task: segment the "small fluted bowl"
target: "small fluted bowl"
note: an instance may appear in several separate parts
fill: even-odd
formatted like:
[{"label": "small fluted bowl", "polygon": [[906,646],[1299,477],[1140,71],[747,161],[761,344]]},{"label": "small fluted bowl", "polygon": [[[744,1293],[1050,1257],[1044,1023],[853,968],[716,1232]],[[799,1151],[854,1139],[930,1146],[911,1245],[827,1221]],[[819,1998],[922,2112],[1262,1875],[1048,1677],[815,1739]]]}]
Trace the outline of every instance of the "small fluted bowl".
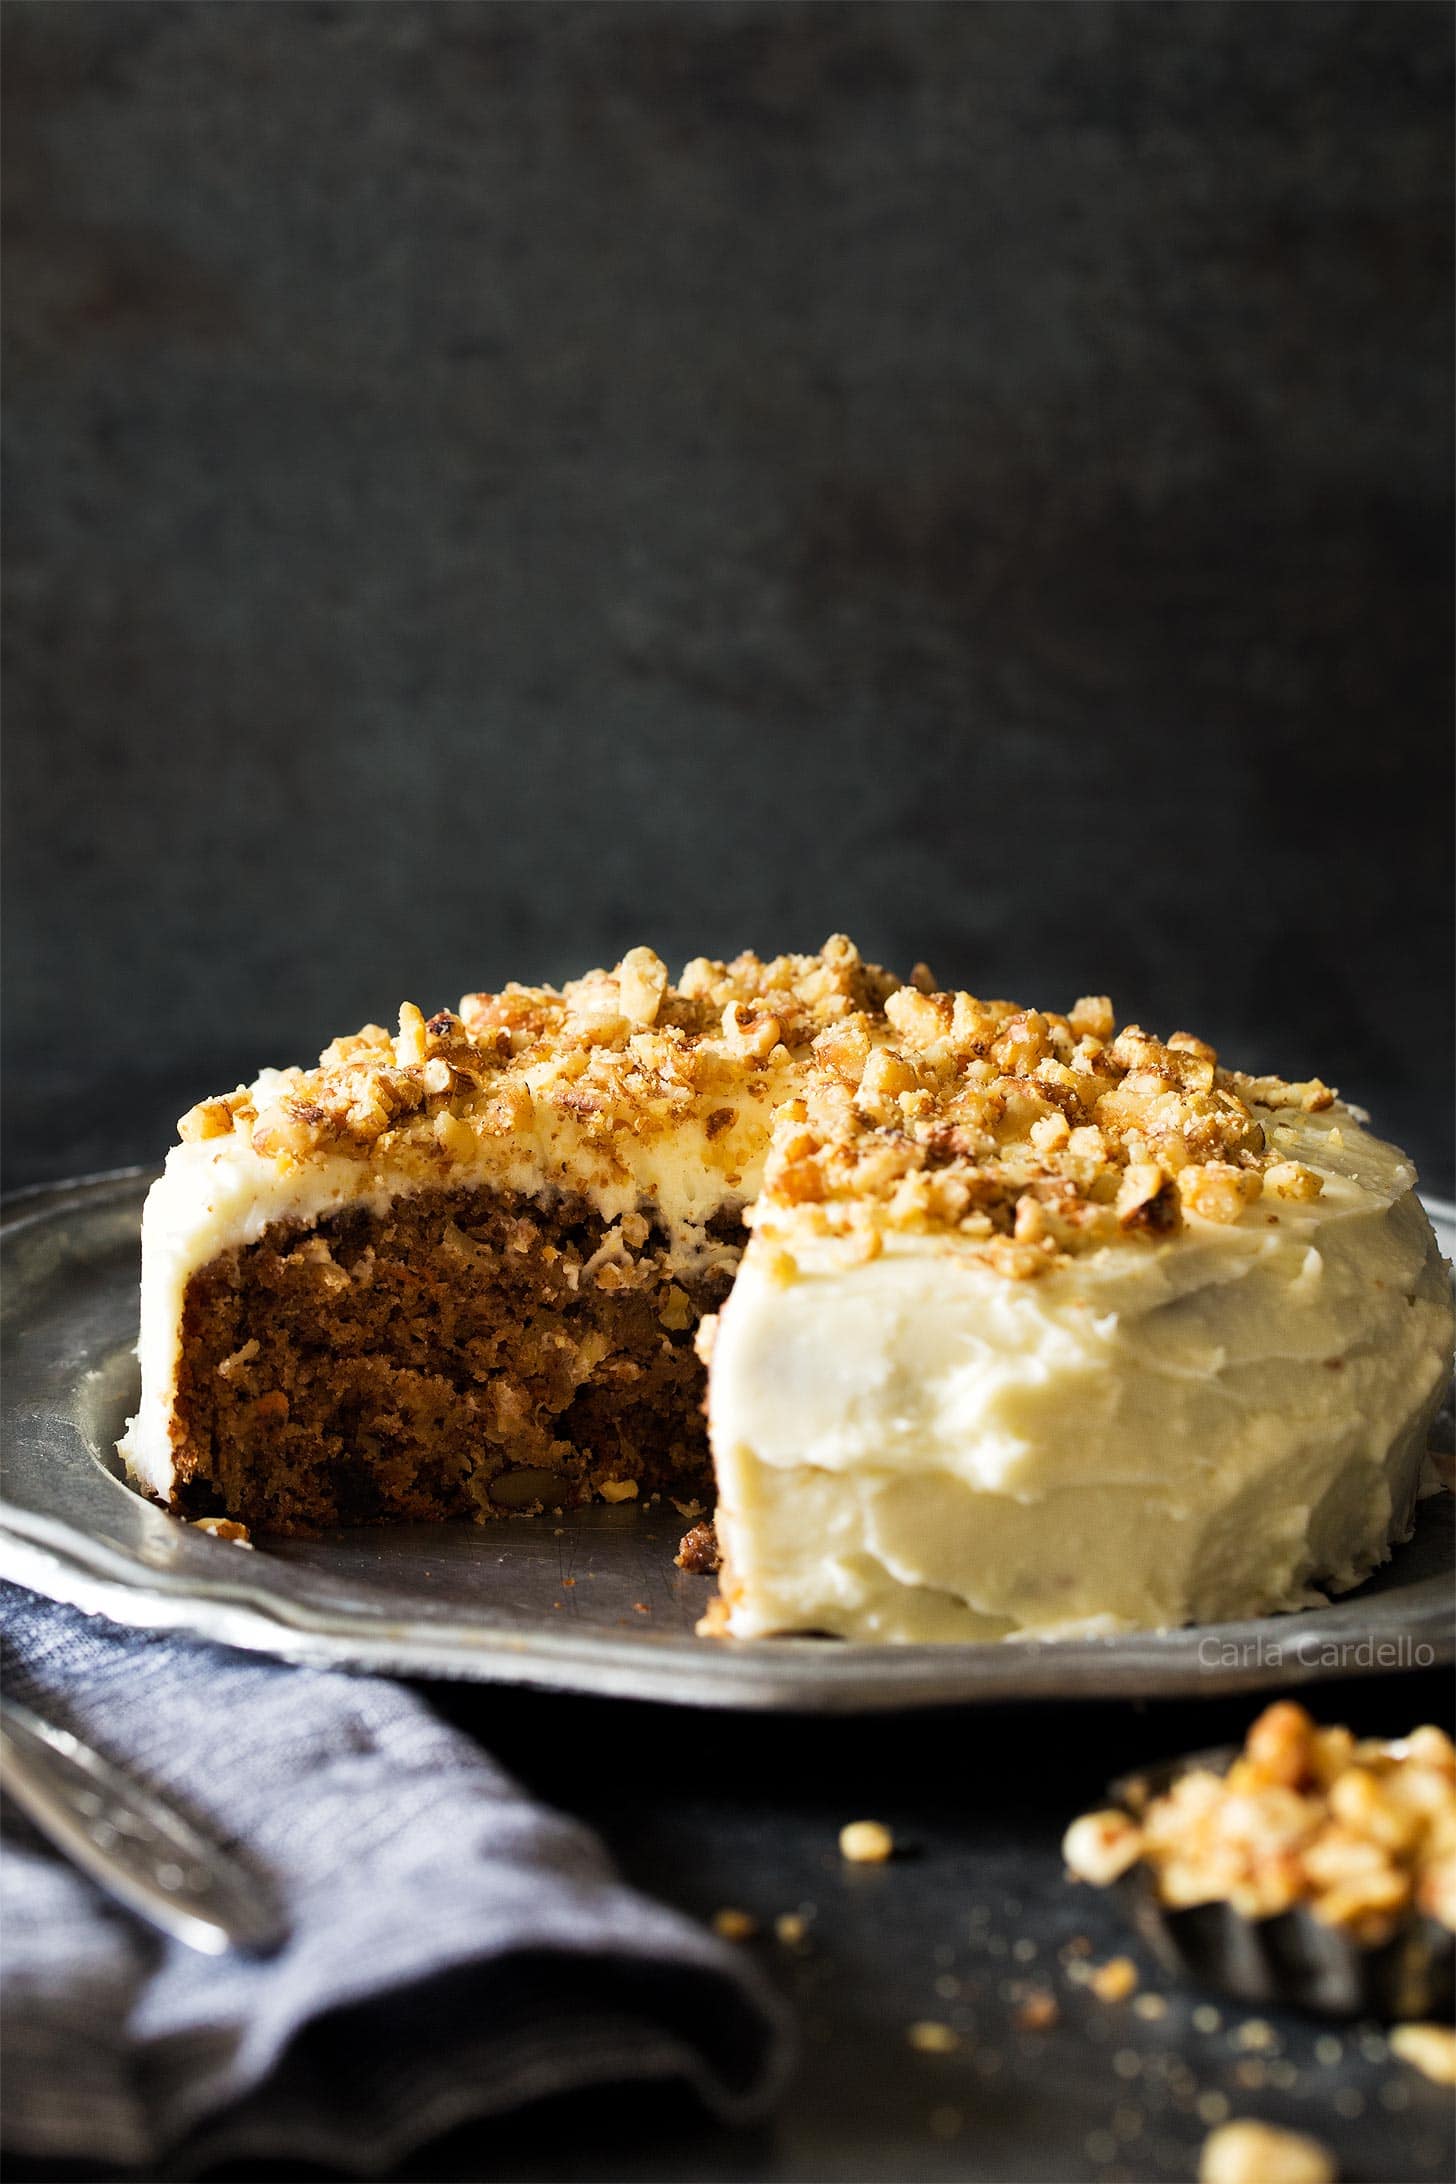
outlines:
[{"label": "small fluted bowl", "polygon": [[[1161,1901],[1153,1871],[1140,1859],[1114,1885],[1129,1920],[1166,1972],[1260,2007],[1291,2006],[1332,2018],[1370,2017],[1388,2021],[1451,2017],[1456,1989],[1456,1935],[1428,1914],[1411,1914],[1385,1943],[1363,1947],[1350,1933],[1320,1920],[1303,1904],[1257,1921],[1221,1901],[1174,1909]],[[1111,1801],[1139,1821],[1149,1801],[1193,1768],[1225,1773],[1238,1754],[1231,1745],[1197,1753],[1123,1777],[1111,1786]]]}]

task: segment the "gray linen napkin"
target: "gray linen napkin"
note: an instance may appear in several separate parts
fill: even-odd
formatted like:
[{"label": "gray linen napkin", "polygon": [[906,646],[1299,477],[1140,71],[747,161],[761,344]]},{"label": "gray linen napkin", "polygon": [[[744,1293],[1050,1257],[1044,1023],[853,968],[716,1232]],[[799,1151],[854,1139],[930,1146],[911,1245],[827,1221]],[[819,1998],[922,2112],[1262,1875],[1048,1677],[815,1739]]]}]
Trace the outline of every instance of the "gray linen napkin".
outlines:
[{"label": "gray linen napkin", "polygon": [[9,2152],[184,2174],[236,2157],[293,2158],[373,2175],[453,2126],[558,2091],[623,2080],[685,2080],[723,2118],[761,2114],[782,2083],[789,2044],[785,2011],[743,1954],[619,1881],[599,1843],[579,1824],[539,1806],[411,1689],[382,1680],[291,1668],[164,1634],[136,1634],[0,1585],[4,1687],[173,1799],[272,1881],[292,1931],[278,1956],[211,1959],[155,1936],[56,1856],[7,1804],[0,1853],[0,2136]]}]

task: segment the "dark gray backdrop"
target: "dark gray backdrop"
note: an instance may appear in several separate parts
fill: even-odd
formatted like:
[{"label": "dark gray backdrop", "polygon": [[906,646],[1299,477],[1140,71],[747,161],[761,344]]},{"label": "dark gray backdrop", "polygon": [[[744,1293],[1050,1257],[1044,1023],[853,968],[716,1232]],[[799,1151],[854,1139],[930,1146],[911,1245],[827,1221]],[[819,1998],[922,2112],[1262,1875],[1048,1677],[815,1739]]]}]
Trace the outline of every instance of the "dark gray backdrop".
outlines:
[{"label": "dark gray backdrop", "polygon": [[309,1059],[332,1032],[513,976],[557,978],[646,939],[667,955],[812,946],[837,927],[898,966],[925,955],[944,980],[1057,1005],[1092,987],[1156,1028],[1196,1027],[1240,1061],[1333,1077],[1450,1187],[1451,45],[1446,5],[1379,5],[39,5],[4,8],[8,246],[7,1026],[11,1179],[160,1154],[179,1108],[268,1060]]}]

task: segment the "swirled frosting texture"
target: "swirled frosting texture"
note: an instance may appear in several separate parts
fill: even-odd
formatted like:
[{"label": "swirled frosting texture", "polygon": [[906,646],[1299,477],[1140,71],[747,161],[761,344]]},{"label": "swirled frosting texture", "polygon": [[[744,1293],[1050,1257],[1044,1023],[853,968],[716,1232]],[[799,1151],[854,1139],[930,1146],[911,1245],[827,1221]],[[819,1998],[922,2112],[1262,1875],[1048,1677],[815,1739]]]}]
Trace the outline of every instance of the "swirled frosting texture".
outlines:
[{"label": "swirled frosting texture", "polygon": [[1064,1256],[1033,1280],[1010,1279],[972,1238],[946,1227],[884,1234],[874,1256],[782,1203],[750,1245],[714,1340],[710,1400],[728,1629],[738,1637],[817,1629],[856,1639],[922,1641],[1083,1635],[1229,1619],[1302,1606],[1360,1581],[1409,1527],[1428,1427],[1450,1369],[1453,1317],[1449,1280],[1407,1162],[1342,1107],[1266,1109],[1254,1104],[1266,1154],[1320,1179],[1317,1195],[1263,1197],[1212,1220],[1187,1201],[1178,1233]]}]

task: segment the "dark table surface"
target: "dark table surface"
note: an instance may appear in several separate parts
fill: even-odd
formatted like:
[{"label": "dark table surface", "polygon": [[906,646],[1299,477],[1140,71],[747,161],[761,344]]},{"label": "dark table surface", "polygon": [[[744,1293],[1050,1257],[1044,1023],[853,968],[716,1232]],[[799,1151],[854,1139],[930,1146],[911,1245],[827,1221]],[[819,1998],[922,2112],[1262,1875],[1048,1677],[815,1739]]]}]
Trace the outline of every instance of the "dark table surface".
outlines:
[{"label": "dark table surface", "polygon": [[[1109,1775],[1137,1762],[1241,1734],[1251,1702],[937,1712],[890,1720],[769,1719],[463,1687],[432,1687],[431,1699],[544,1796],[596,1825],[631,1880],[698,1918],[730,1904],[756,1916],[761,1935],[749,1943],[797,2006],[802,2059],[775,2119],[750,2130],[717,2126],[684,2094],[635,2090],[559,2100],[452,2134],[393,2174],[413,2179],[748,2180],[974,2180],[974,2184],[1040,2184],[1193,2179],[1206,2132],[1227,2116],[1253,2116],[1315,2134],[1336,2153],[1343,2184],[1403,2184],[1452,2174],[1451,2096],[1390,2057],[1380,2028],[1248,2010],[1167,1981],[1128,1937],[1112,1900],[1064,1881],[1058,1845],[1067,1817],[1099,1798]],[[1324,1686],[1315,1710],[1373,1733],[1449,1713],[1449,1677],[1432,1672]],[[874,1816],[893,1828],[898,1855],[883,1868],[846,1867],[836,1849],[841,1824]],[[1100,2003],[1070,1968],[1125,1953],[1136,1959],[1141,1984],[1126,2002]],[[1061,2014],[1046,2031],[1016,2030],[1017,1999],[1030,1987],[1050,1989]],[[906,2028],[926,2018],[952,2027],[961,2044],[945,2055],[912,2050]],[[807,1943],[791,1952],[772,1939],[772,1920],[785,1910],[806,1916]],[[320,2176],[272,2163],[217,2172],[242,2179]]]},{"label": "dark table surface", "polygon": [[[156,1159],[192,1101],[413,998],[431,1007],[510,976],[559,978],[645,939],[669,956],[815,945],[839,925],[882,961],[1054,1005],[1109,987],[1126,1015],[1212,1037],[1230,1061],[1333,1079],[1450,1190],[1451,11],[1436,6],[321,6],[11,5],[7,8],[9,1184]],[[1204,2133],[1227,2112],[1300,2124],[1334,2146],[1347,2184],[1450,2175],[1450,2097],[1387,2058],[1378,2033],[1273,2017],[1268,2034],[1140,1969],[1163,2015],[1095,2002],[1060,1953],[1084,1936],[1096,1961],[1126,1946],[1114,1905],[1062,1880],[1060,1832],[1122,1766],[1238,1733],[1250,1701],[792,1722],[457,1688],[436,1699],[536,1790],[597,1825],[632,1879],[691,1912],[812,1910],[804,1953],[754,1941],[800,2013],[803,2062],[772,2124],[729,2132],[670,2094],[594,2095],[463,2133],[412,2164],[416,2178],[1191,2179]],[[1414,1675],[1320,1690],[1320,1713],[1391,1731],[1449,1711],[1449,1679]],[[882,1871],[842,1866],[837,1829],[864,1815],[890,1823],[905,1853]],[[1059,1998],[1053,2028],[1015,2032],[1016,1987],[1039,1981]],[[930,2017],[959,2032],[954,2053],[913,2052],[905,2028]]]},{"label": "dark table surface", "polygon": [[[1126,1932],[1114,1901],[1065,1881],[1058,1847],[1065,1825],[1126,1768],[1241,1736],[1258,1702],[1248,1699],[958,1710],[855,1719],[766,1717],[437,1684],[429,1698],[541,1796],[596,1826],[631,1881],[698,1918],[734,1906],[758,1922],[751,1946],[796,2006],[801,2062],[775,2118],[756,2129],[726,2129],[675,2091],[594,2093],[458,2132],[395,2172],[409,2178],[878,2180],[963,2179],[1000,2184],[1193,2178],[1205,2133],[1225,2116],[1253,2116],[1311,2131],[1335,2149],[1346,2184],[1412,2184],[1452,2173],[1451,2097],[1390,2057],[1380,2029],[1242,2009],[1170,1983]],[[1420,1671],[1314,1687],[1313,1711],[1373,1734],[1450,1716],[1449,1674]],[[843,1823],[868,1816],[891,1826],[898,1853],[886,1867],[847,1867],[836,1848]],[[1096,2000],[1077,1971],[1125,1952],[1140,1969],[1137,1995],[1117,2004]],[[1051,1991],[1060,2014],[1044,2031],[1017,2029],[1017,2007],[1031,1988]],[[927,2018],[951,2027],[959,2044],[947,2054],[913,2050],[907,2028]],[[804,1944],[787,1949],[772,1932],[785,1911],[805,1918]],[[26,2172],[53,2179],[80,2173],[53,2166]]]}]

